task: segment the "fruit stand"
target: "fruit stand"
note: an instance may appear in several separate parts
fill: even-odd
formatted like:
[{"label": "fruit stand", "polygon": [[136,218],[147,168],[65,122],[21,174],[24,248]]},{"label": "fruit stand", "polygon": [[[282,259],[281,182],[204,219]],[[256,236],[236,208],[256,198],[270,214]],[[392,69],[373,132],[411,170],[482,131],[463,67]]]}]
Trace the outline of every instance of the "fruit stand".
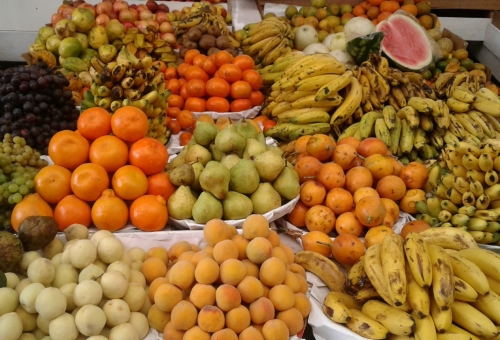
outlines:
[{"label": "fruit stand", "polygon": [[31,2],[7,0],[0,15],[0,319],[0,340],[235,340],[498,339],[500,335],[500,71],[500,5],[498,1],[400,0],[296,0],[205,2],[93,0]]}]

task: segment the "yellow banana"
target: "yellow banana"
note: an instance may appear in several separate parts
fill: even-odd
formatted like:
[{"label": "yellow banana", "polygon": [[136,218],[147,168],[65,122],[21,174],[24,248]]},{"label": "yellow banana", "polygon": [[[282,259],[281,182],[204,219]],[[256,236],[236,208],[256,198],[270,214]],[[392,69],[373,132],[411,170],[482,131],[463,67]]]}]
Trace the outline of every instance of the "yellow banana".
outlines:
[{"label": "yellow banana", "polygon": [[350,269],[347,274],[347,278],[346,285],[349,286],[357,286],[359,285],[360,287],[364,286],[364,281],[366,277],[366,273],[364,269],[364,257],[362,256]]},{"label": "yellow banana", "polygon": [[390,333],[397,335],[408,335],[412,333],[415,326],[415,321],[409,314],[385,303],[375,300],[365,302],[362,308],[362,313],[379,322],[388,329]]},{"label": "yellow banana", "polygon": [[470,104],[473,108],[481,112],[486,113],[494,117],[500,117],[500,103],[479,97],[474,101],[474,102]]},{"label": "yellow banana", "polygon": [[498,173],[495,168],[495,170],[491,170],[485,173],[485,181],[486,185],[491,186],[489,187],[493,186],[499,182],[499,177]]},{"label": "yellow banana", "polygon": [[339,269],[335,263],[334,263],[326,257],[318,253],[311,251],[300,251],[294,255],[294,262],[302,266],[306,270],[311,272],[320,278],[331,291],[344,292],[345,276]]},{"label": "yellow banana", "polygon": [[437,335],[437,340],[471,340],[473,339],[469,336],[465,334],[457,333],[443,333]]},{"label": "yellow banana", "polygon": [[346,323],[346,327],[357,334],[363,337],[370,339],[385,339],[389,330],[377,321],[367,316],[360,311],[353,309],[351,309],[352,318]]},{"label": "yellow banana", "polygon": [[476,121],[471,118],[465,113],[461,114],[454,114],[457,119],[467,131],[475,136],[478,136],[478,138],[482,138],[483,134],[483,131],[480,125],[476,123]]},{"label": "yellow banana", "polygon": [[330,118],[330,116],[327,112],[318,110],[311,110],[311,111],[303,113],[291,119],[291,123],[301,124],[318,123],[325,123],[329,122]]},{"label": "yellow banana", "polygon": [[333,296],[327,295],[324,301],[323,306],[323,311],[328,318],[335,322],[344,324],[348,322],[351,318],[352,314],[347,306],[341,301],[340,301]]},{"label": "yellow banana", "polygon": [[320,113],[321,112],[325,112],[324,110],[314,109],[305,108],[303,109],[296,109],[288,111],[282,113],[277,116],[278,120],[278,123],[283,123],[290,122],[292,118],[296,117],[304,113],[306,113],[311,112],[311,111]]},{"label": "yellow banana", "polygon": [[372,111],[367,113],[362,117],[360,127],[361,134],[361,138],[364,139],[369,137],[373,135],[375,122],[378,118],[383,118],[383,114],[380,112],[376,111]]},{"label": "yellow banana", "polygon": [[421,286],[425,288],[429,287],[432,282],[432,265],[429,257],[427,244],[419,233],[409,233],[404,242],[404,249],[408,265],[411,271],[414,280]]},{"label": "yellow banana", "polygon": [[381,100],[385,102],[390,92],[390,86],[386,79],[372,67],[365,66],[361,66],[360,69],[361,73],[367,77],[370,83],[371,89],[377,89],[380,93]]},{"label": "yellow banana", "polygon": [[362,304],[356,301],[353,296],[350,295],[346,293],[345,293],[333,291],[329,292],[326,298],[331,299],[333,299],[341,302],[345,305],[350,309],[355,309],[361,311],[362,307]]},{"label": "yellow banana", "polygon": [[463,280],[470,285],[474,290],[483,295],[488,294],[490,290],[488,282],[485,275],[478,266],[471,261],[466,258],[462,256],[458,253],[449,254],[449,259],[452,266],[454,275],[459,278]]},{"label": "yellow banana", "polygon": [[400,118],[396,116],[396,121],[395,126],[390,132],[390,140],[391,138],[390,149],[391,153],[394,155],[396,154],[398,149],[401,136],[402,127],[401,120]]},{"label": "yellow banana", "polygon": [[464,335],[468,336],[470,340],[480,340],[479,338],[467,331],[463,329],[452,323],[452,324],[449,329],[448,332],[453,333]]},{"label": "yellow banana", "polygon": [[351,86],[348,93],[346,97],[340,106],[339,106],[331,117],[330,124],[335,125],[339,125],[350,117],[360,105],[362,97],[362,91],[361,86],[357,79],[353,77],[351,80]]},{"label": "yellow banana", "polygon": [[410,125],[411,128],[419,127],[420,123],[420,119],[417,110],[411,106],[406,106],[402,108],[397,112],[397,116],[401,119],[406,119]]},{"label": "yellow banana", "polygon": [[401,89],[401,87],[397,86],[393,87],[391,87],[391,94],[400,108],[407,106],[407,102],[405,97]]},{"label": "yellow banana", "polygon": [[326,84],[317,91],[316,98],[315,96],[316,101],[321,101],[322,99],[337,95],[338,91],[339,91],[351,83],[352,75],[352,71],[348,71],[343,74],[337,78]]},{"label": "yellow banana", "polygon": [[295,90],[302,91],[311,91],[318,90],[327,84],[340,77],[339,75],[333,74],[323,74],[325,75],[321,75],[308,78],[300,81],[294,86]]},{"label": "yellow banana", "polygon": [[442,247],[432,244],[428,244],[429,255],[432,265],[432,287],[434,299],[440,309],[444,310],[449,309],[453,301],[454,288],[453,271],[450,262],[446,253]]},{"label": "yellow banana", "polygon": [[390,148],[391,144],[390,132],[385,123],[383,118],[377,118],[375,122],[375,134],[377,138],[381,140]]},{"label": "yellow banana", "polygon": [[310,95],[299,98],[295,101],[291,103],[286,103],[292,105],[290,106],[294,109],[304,108],[308,107],[310,108],[326,106],[332,106],[332,107],[340,105],[342,102],[342,98],[338,95],[331,97],[325,98],[320,101],[315,101],[315,95]]},{"label": "yellow banana", "polygon": [[406,287],[405,262],[404,258],[405,258],[403,247],[403,241],[402,237],[396,234],[389,234],[383,239],[381,250],[381,261],[383,272],[389,290],[389,294],[395,306],[400,306],[406,301]]},{"label": "yellow banana", "polygon": [[477,98],[477,96],[473,93],[467,89],[465,89],[461,87],[457,87],[453,90],[452,95],[453,97],[461,102],[470,103],[474,102]]},{"label": "yellow banana", "polygon": [[413,97],[408,100],[408,106],[409,106],[413,107],[416,111],[425,114],[429,114],[429,115],[433,113],[433,109],[432,106],[430,106],[428,102],[422,98],[417,97]]},{"label": "yellow banana", "polygon": [[395,129],[394,128],[396,124],[396,119],[397,113],[393,106],[387,105],[385,105],[382,111],[385,124],[389,130]]},{"label": "yellow banana", "polygon": [[474,110],[470,110],[465,114],[467,114],[469,118],[475,120],[476,124],[480,126],[483,132],[483,134],[490,138],[495,138],[495,128],[485,116],[484,114],[478,111]]},{"label": "yellow banana", "polygon": [[401,122],[402,124],[401,135],[399,143],[400,148],[403,153],[408,153],[413,149],[414,139],[413,141],[414,135],[414,134],[410,125],[406,119],[402,119]]},{"label": "yellow banana", "polygon": [[462,327],[473,334],[479,337],[490,338],[497,336],[499,333],[496,327],[492,321],[485,315],[471,305],[465,302],[459,301],[454,301],[451,306],[453,322]]},{"label": "yellow banana", "polygon": [[365,270],[370,281],[382,298],[388,303],[392,306],[396,306],[396,303],[394,303],[389,292],[389,288],[388,283],[385,276],[383,272],[382,265],[381,255],[382,251],[382,245],[378,244],[370,247],[366,250],[365,257]]},{"label": "yellow banana", "polygon": [[456,276],[454,278],[454,299],[457,300],[468,302],[473,302],[477,300],[478,294],[472,287],[472,286],[462,279],[461,279]]},{"label": "yellow banana", "polygon": [[373,286],[369,286],[361,289],[356,292],[353,296],[356,302],[365,302],[368,300],[376,298],[381,298],[380,294],[377,291]]},{"label": "yellow banana", "polygon": [[[314,95],[317,93],[314,91],[288,91],[283,93],[285,93],[283,100],[287,102],[293,102],[303,97],[308,96]],[[276,101],[278,101],[279,102],[277,98]]]},{"label": "yellow banana", "polygon": [[472,104],[462,102],[452,97],[451,97],[447,99],[446,103],[450,111],[458,113],[466,112],[471,109],[473,108]]},{"label": "yellow banana", "polygon": [[437,334],[432,317],[429,315],[423,318],[419,318],[414,311],[412,314],[415,320],[415,326],[414,334],[415,340],[437,340]]},{"label": "yellow banana", "polygon": [[430,314],[434,323],[437,333],[445,333],[449,328],[452,322],[452,315],[450,309],[444,310],[440,309],[434,299],[431,298],[430,309]]}]

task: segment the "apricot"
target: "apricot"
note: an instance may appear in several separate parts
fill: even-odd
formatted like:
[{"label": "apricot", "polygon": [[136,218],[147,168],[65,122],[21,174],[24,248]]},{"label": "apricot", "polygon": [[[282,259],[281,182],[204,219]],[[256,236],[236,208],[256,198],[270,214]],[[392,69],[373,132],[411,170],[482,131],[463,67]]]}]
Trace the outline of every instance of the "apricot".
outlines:
[{"label": "apricot", "polygon": [[167,324],[168,323],[170,322],[171,317],[171,313],[161,311],[154,303],[150,308],[147,315],[148,320],[150,327],[154,329],[159,332],[162,332]]},{"label": "apricot", "polygon": [[273,319],[275,315],[275,309],[273,304],[271,300],[265,297],[261,297],[250,304],[249,309],[252,322],[256,324],[263,324],[267,321]]},{"label": "apricot", "polygon": [[168,322],[165,327],[163,331],[163,339],[166,340],[183,340],[183,337],[185,333],[185,331],[176,329],[171,322]]},{"label": "apricot", "polygon": [[293,292],[294,293],[300,292],[301,288],[301,282],[299,278],[297,277],[299,274],[294,273],[289,270],[286,273],[285,280],[284,278],[283,284],[289,287]]},{"label": "apricot", "polygon": [[287,310],[293,307],[295,300],[295,296],[293,291],[287,286],[283,284],[279,284],[271,288],[269,292],[268,297],[273,304],[276,310],[281,311]]},{"label": "apricot", "polygon": [[215,260],[208,258],[203,258],[198,264],[195,269],[194,273],[196,282],[204,284],[211,284],[217,281],[219,274],[219,266]]},{"label": "apricot", "polygon": [[256,328],[256,331],[257,329],[260,333],[261,335],[262,333],[263,324],[260,324],[252,323],[252,327]]},{"label": "apricot", "polygon": [[269,231],[269,223],[266,218],[262,215],[253,214],[247,217],[244,222],[242,226],[242,234],[246,239],[251,240],[257,237],[267,238]]},{"label": "apricot", "polygon": [[193,243],[191,243],[192,252],[193,250],[195,253],[199,251],[200,251],[200,250],[199,246]]},{"label": "apricot", "polygon": [[286,324],[282,320],[276,319],[267,321],[263,326],[262,331],[263,336],[265,340],[288,340],[290,336],[288,328]]},{"label": "apricot", "polygon": [[259,276],[259,267],[254,263],[248,259],[245,259],[241,261],[245,266],[246,268],[246,276],[252,276],[258,278]]},{"label": "apricot", "polygon": [[274,247],[272,251],[272,257],[274,257],[278,258],[283,261],[283,262],[287,267],[288,265],[288,258],[285,252],[282,248],[278,247]]},{"label": "apricot", "polygon": [[172,310],[171,315],[171,320],[172,324],[176,329],[181,330],[187,330],[191,328],[196,325],[197,319],[197,315],[198,315],[196,307],[190,302],[185,300],[181,300]]},{"label": "apricot", "polygon": [[195,268],[193,264],[189,261],[177,261],[171,268],[167,273],[168,279],[170,283],[175,285],[183,290],[190,287],[194,281],[194,276]]},{"label": "apricot", "polygon": [[186,241],[179,241],[172,245],[168,251],[168,257],[170,261],[175,262],[176,262],[179,256],[183,253],[188,251],[192,251],[192,248],[190,243]]},{"label": "apricot", "polygon": [[300,293],[307,293],[307,292],[309,288],[308,283],[306,279],[307,278],[302,277],[302,276],[297,274],[297,276],[301,286],[300,291]]},{"label": "apricot", "polygon": [[183,295],[182,290],[170,283],[166,283],[159,286],[154,294],[154,303],[161,311],[166,312],[171,312],[174,307],[183,299]]},{"label": "apricot", "polygon": [[287,268],[280,259],[275,257],[271,257],[262,263],[259,273],[259,277],[262,283],[270,287],[272,287],[283,283],[286,275]]},{"label": "apricot", "polygon": [[209,254],[213,257],[213,246],[209,245],[207,245],[201,250]]},{"label": "apricot", "polygon": [[152,247],[147,251],[142,259],[140,257],[134,259],[139,260],[144,261],[148,259],[148,258],[155,257],[160,258],[167,266],[169,261],[168,256],[168,252],[165,248],[161,247]]},{"label": "apricot", "polygon": [[217,331],[223,329],[225,322],[225,317],[223,312],[218,307],[214,306],[204,306],[200,311],[198,315],[198,320],[197,318],[198,325],[201,329],[207,332],[212,333]]},{"label": "apricot", "polygon": [[225,261],[220,265],[220,280],[225,284],[229,284],[235,286],[237,286],[246,275],[246,268],[244,264],[240,261],[236,259],[229,259]]},{"label": "apricot", "polygon": [[243,330],[239,335],[239,340],[264,340],[264,339],[260,331],[256,328],[252,326],[251,326]]},{"label": "apricot", "polygon": [[260,264],[271,257],[273,248],[271,243],[265,238],[261,237],[256,237],[250,241],[248,245],[247,244],[246,254],[249,260],[256,264]]},{"label": "apricot", "polygon": [[228,328],[227,328],[220,330],[212,334],[210,340],[238,340],[238,335],[232,330]]},{"label": "apricot", "polygon": [[229,228],[231,232],[232,236],[237,235],[239,234],[237,229],[236,227],[232,225],[228,225]]},{"label": "apricot", "polygon": [[241,303],[241,296],[237,288],[231,285],[224,284],[219,286],[216,290],[216,304],[222,311],[227,312],[232,309],[240,305]]},{"label": "apricot", "polygon": [[279,246],[280,248],[284,250],[288,258],[288,264],[293,264],[294,262],[294,253],[292,249],[288,246],[285,244],[281,243]]},{"label": "apricot", "polygon": [[203,232],[204,238],[208,245],[214,246],[221,241],[231,239],[233,235],[231,230],[227,224],[223,221],[219,219],[213,219],[206,223]]},{"label": "apricot", "polygon": [[242,260],[247,258],[246,251],[247,246],[249,242],[249,240],[248,240],[241,235],[238,234],[238,235],[233,236],[232,241],[237,244],[239,254],[238,257],[239,260]]},{"label": "apricot", "polygon": [[301,293],[296,293],[295,296],[295,300],[294,309],[298,310],[301,314],[303,318],[307,318],[310,313],[311,309],[311,303],[309,299],[305,294]]},{"label": "apricot", "polygon": [[263,296],[264,290],[263,286],[259,279],[252,276],[247,276],[238,284],[237,288],[241,296],[241,300],[246,303],[251,303],[257,299]]},{"label": "apricot", "polygon": [[301,314],[298,310],[294,308],[287,309],[289,310],[282,311],[277,314],[276,318],[284,322],[288,329],[290,336],[295,335],[301,331],[304,327],[304,319]]},{"label": "apricot", "polygon": [[213,259],[213,256],[210,254],[204,251],[197,251],[193,256],[190,261],[196,267],[202,259],[208,258]]},{"label": "apricot", "polygon": [[226,327],[233,330],[234,332],[239,334],[245,329],[250,326],[251,321],[250,314],[249,310],[244,306],[240,305],[226,313]]},{"label": "apricot", "polygon": [[214,246],[213,251],[213,255],[214,259],[219,265],[223,262],[228,259],[238,259],[239,253],[238,247],[234,241],[227,239],[219,242]]},{"label": "apricot", "polygon": [[199,309],[203,308],[204,306],[213,305],[215,304],[215,297],[216,289],[212,285],[196,283],[193,287],[190,292],[189,297],[190,301]]},{"label": "apricot", "polygon": [[191,261],[191,260],[195,253],[194,251],[190,250],[191,251],[186,251],[181,254],[178,258],[177,261],[188,260],[186,261]]},{"label": "apricot", "polygon": [[268,298],[269,296],[270,287],[267,286],[263,284],[263,297],[264,297]]},{"label": "apricot", "polygon": [[277,247],[280,245],[281,241],[277,232],[271,229],[270,229],[267,237],[268,241],[270,241],[273,247]]},{"label": "apricot", "polygon": [[195,326],[185,332],[182,339],[185,340],[210,340],[210,334],[204,331],[198,326]]},{"label": "apricot", "polygon": [[163,284],[168,283],[168,279],[164,277],[158,277],[152,281],[149,287],[148,294],[150,302],[154,303],[154,295],[159,286],[160,286]]},{"label": "apricot", "polygon": [[298,274],[306,278],[306,273],[304,268],[300,265],[296,263],[293,263],[289,265],[289,270],[294,273]]}]

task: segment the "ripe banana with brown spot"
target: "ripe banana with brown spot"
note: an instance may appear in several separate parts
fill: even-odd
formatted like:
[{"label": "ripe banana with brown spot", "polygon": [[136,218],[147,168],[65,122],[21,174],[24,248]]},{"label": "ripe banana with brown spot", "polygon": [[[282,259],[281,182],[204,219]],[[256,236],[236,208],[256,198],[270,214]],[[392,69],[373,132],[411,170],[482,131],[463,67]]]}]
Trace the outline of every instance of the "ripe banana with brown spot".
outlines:
[{"label": "ripe banana with brown spot", "polygon": [[492,338],[496,336],[500,333],[493,322],[484,314],[470,304],[459,300],[453,302],[451,306],[453,322],[476,336],[484,338]]},{"label": "ripe banana with brown spot", "polygon": [[408,234],[404,242],[404,250],[408,264],[414,279],[419,285],[425,288],[431,287],[432,279],[432,265],[429,257],[427,244],[420,234],[412,232]]},{"label": "ripe banana with brown spot", "polygon": [[364,303],[361,312],[379,322],[388,329],[390,333],[397,335],[410,335],[413,331],[415,327],[415,321],[411,315],[387,304],[376,300],[371,300]]},{"label": "ripe banana with brown spot", "polygon": [[381,248],[381,263],[385,280],[389,289],[389,294],[391,297],[391,301],[394,301],[394,305],[401,306],[406,300],[406,290],[405,257],[403,247],[403,239],[400,235],[394,234],[389,234],[384,237]]},{"label": "ripe banana with brown spot", "polygon": [[449,309],[453,302],[454,288],[453,270],[448,256],[442,247],[432,244],[428,244],[429,255],[432,265],[432,289],[434,298],[439,308],[444,310]]},{"label": "ripe banana with brown spot", "polygon": [[309,271],[319,277],[327,286],[331,291],[344,292],[345,276],[339,269],[336,264],[326,257],[316,252],[310,251],[300,251],[294,255],[294,262],[302,266],[305,270]]},{"label": "ripe banana with brown spot", "polygon": [[388,329],[382,325],[382,324],[366,315],[360,311],[354,309],[350,309],[352,316],[350,320],[345,324],[347,328],[359,335],[366,338],[371,339],[386,339],[388,331]]},{"label": "ripe banana with brown spot", "polygon": [[383,271],[381,258],[382,248],[382,244],[376,244],[368,248],[364,256],[365,262],[365,270],[373,286],[380,295],[388,304],[392,306],[396,306],[395,302],[393,301],[389,292],[389,286]]}]

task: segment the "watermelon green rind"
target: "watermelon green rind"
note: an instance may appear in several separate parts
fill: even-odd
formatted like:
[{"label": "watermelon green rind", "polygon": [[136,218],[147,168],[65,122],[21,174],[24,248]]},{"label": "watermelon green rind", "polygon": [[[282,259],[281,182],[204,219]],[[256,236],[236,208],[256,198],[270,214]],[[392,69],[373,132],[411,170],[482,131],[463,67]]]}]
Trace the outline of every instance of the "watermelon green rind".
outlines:
[{"label": "watermelon green rind", "polygon": [[405,15],[399,14],[393,14],[385,20],[379,23],[376,28],[379,32],[384,32],[384,38],[381,44],[382,53],[397,67],[404,70],[419,71],[426,69],[433,62],[433,57],[432,46],[424,28],[412,19]]},{"label": "watermelon green rind", "polygon": [[358,65],[365,61],[369,59],[371,54],[375,53],[376,54],[380,53],[381,46],[384,36],[383,32],[376,32],[368,35],[356,38],[349,41],[346,45],[347,51],[355,60]]}]

